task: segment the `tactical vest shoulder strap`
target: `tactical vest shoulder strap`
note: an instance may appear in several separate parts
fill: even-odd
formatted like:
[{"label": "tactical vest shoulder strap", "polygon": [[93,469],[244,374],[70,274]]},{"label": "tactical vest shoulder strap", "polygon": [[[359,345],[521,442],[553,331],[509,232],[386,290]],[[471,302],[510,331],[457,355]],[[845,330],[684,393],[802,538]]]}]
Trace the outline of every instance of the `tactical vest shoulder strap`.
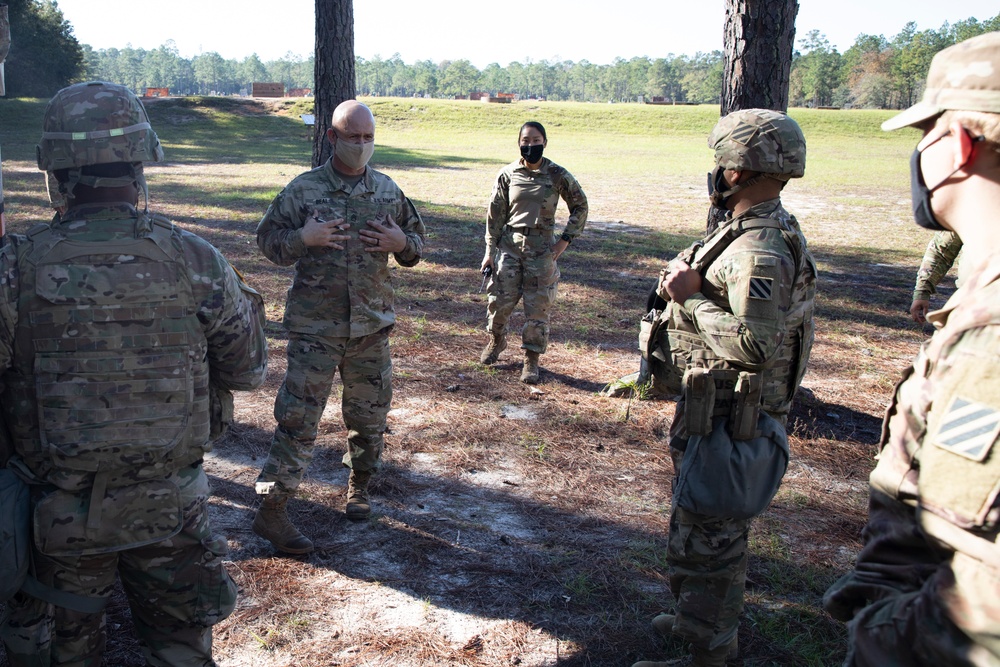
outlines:
[{"label": "tactical vest shoulder strap", "polygon": [[158,247],[174,261],[186,264],[183,253],[179,245],[174,242],[175,227],[172,221],[158,214],[150,214],[149,219],[152,224],[152,226],[147,236],[156,243]]},{"label": "tactical vest shoulder strap", "polygon": [[32,265],[37,264],[38,260],[45,256],[60,242],[65,238],[55,233],[50,225],[46,223],[40,223],[29,229],[26,235],[30,241],[29,249],[25,258],[26,262]]},{"label": "tactical vest shoulder strap", "polygon": [[738,238],[745,233],[760,229],[777,229],[784,232],[781,223],[770,218],[755,218],[730,225],[719,231],[705,241],[703,246],[695,253],[691,267],[702,273]]},{"label": "tactical vest shoulder strap", "polygon": [[[142,221],[138,223],[140,236],[152,240],[156,245],[171,261],[186,264],[184,254],[180,246],[174,241],[175,227],[170,220],[158,215],[151,215],[147,217],[148,226],[144,232]],[[41,223],[30,228],[26,234],[31,242],[25,259],[29,264],[34,265],[53,250],[60,242],[65,241],[66,237],[54,231],[50,224]],[[117,251],[113,242],[106,242],[102,244],[101,253],[108,253]]]},{"label": "tactical vest shoulder strap", "polygon": [[[705,271],[738,237],[747,232],[759,229],[780,229],[788,242],[787,234],[779,222],[769,218],[756,218],[718,229],[705,239],[681,252],[678,257],[686,259],[691,267],[703,275]],[[666,310],[666,302],[659,295],[659,281],[650,292],[647,299],[646,310]]]}]

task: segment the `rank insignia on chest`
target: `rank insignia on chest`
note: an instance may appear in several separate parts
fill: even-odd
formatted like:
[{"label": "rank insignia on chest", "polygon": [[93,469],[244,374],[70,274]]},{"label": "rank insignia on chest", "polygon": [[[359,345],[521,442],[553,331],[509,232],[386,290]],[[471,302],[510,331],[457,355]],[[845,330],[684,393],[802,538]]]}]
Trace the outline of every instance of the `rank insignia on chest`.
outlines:
[{"label": "rank insignia on chest", "polygon": [[773,279],[755,276],[750,278],[748,298],[763,300],[771,300],[772,294]]},{"label": "rank insignia on chest", "polygon": [[936,446],[963,457],[976,461],[984,461],[1000,433],[1000,410],[987,405],[955,396],[945,414],[933,441]]}]

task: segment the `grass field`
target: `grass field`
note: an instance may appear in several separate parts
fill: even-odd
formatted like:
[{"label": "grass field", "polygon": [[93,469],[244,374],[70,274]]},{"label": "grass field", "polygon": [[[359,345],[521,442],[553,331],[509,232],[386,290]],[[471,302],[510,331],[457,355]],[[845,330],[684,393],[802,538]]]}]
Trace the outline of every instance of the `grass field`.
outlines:
[{"label": "grass field", "polygon": [[[660,266],[704,229],[705,177],[713,158],[704,140],[718,116],[717,107],[527,103],[488,105],[464,101],[369,99],[378,122],[374,165],[391,175],[415,202],[430,230],[425,260],[414,269],[393,269],[399,321],[393,334],[395,393],[383,473],[376,477],[373,519],[352,525],[342,515],[346,474],[339,463],[346,437],[334,396],[321,426],[318,453],[292,512],[320,548],[306,559],[280,558],[248,529],[256,502],[252,486],[274,427],[270,409],[284,370],[283,300],[292,272],[267,263],[255,246],[254,229],[269,201],[292,177],[309,167],[311,140],[298,115],[312,110],[306,102],[192,98],[153,101],[147,108],[166,151],[166,163],[147,168],[152,208],[214,242],[266,297],[272,359],[265,387],[237,397],[237,425],[206,462],[214,483],[213,521],[231,542],[231,569],[243,592],[236,613],[216,628],[216,658],[222,667],[361,665],[621,665],[680,653],[681,645],[664,645],[647,626],[652,615],[672,607],[664,561],[672,468],[663,434],[674,410],[671,402],[601,398],[597,393],[608,381],[637,369],[635,338],[646,295]],[[850,566],[858,547],[882,411],[896,379],[927,334],[906,317],[916,267],[929,236],[910,221],[907,162],[917,134],[877,129],[889,112],[792,109],[810,145],[805,178],[788,185],[784,203],[798,216],[820,268],[816,347],[789,426],[793,458],[781,492],[752,530],[748,601],[739,638],[746,665],[838,665],[845,654],[846,632],[818,607],[824,589]],[[531,118],[547,125],[547,156],[571,170],[586,191],[592,208],[586,232],[565,254],[549,353],[542,358],[542,384],[533,390],[517,382],[520,358],[513,344],[493,369],[477,363],[484,338],[485,296],[478,294],[485,203],[498,168],[517,157],[517,127]],[[44,102],[0,99],[0,129],[9,230],[21,232],[51,216],[34,156]],[[109,666],[142,665],[121,598],[111,607]]]}]

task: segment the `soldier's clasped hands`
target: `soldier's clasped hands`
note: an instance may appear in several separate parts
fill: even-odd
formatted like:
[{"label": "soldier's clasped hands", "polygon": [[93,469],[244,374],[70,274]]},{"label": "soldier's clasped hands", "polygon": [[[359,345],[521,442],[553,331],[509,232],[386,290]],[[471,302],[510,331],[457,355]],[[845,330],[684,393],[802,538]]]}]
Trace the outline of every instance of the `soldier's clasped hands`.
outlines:
[{"label": "soldier's clasped hands", "polygon": [[395,222],[391,215],[387,215],[380,221],[367,221],[368,229],[362,229],[359,233],[361,240],[367,244],[365,250],[369,252],[384,252],[397,253],[405,250],[407,241],[405,233]]},{"label": "soldier's clasped hands", "polygon": [[350,227],[344,219],[326,220],[313,213],[306,220],[300,232],[304,245],[312,247],[327,247],[339,250],[344,249],[343,241],[349,240],[350,235],[339,233]]}]

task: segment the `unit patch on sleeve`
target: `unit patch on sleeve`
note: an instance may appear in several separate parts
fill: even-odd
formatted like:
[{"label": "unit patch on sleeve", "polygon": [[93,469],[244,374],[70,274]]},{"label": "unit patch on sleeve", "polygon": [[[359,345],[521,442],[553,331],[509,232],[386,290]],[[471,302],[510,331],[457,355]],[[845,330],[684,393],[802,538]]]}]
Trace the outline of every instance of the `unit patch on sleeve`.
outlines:
[{"label": "unit patch on sleeve", "polygon": [[773,279],[756,276],[751,276],[749,283],[749,290],[748,294],[749,298],[769,301],[772,297],[772,293]]},{"label": "unit patch on sleeve", "polygon": [[974,461],[984,461],[1000,433],[1000,411],[990,406],[956,396],[952,401],[945,414],[934,440],[936,446]]}]

